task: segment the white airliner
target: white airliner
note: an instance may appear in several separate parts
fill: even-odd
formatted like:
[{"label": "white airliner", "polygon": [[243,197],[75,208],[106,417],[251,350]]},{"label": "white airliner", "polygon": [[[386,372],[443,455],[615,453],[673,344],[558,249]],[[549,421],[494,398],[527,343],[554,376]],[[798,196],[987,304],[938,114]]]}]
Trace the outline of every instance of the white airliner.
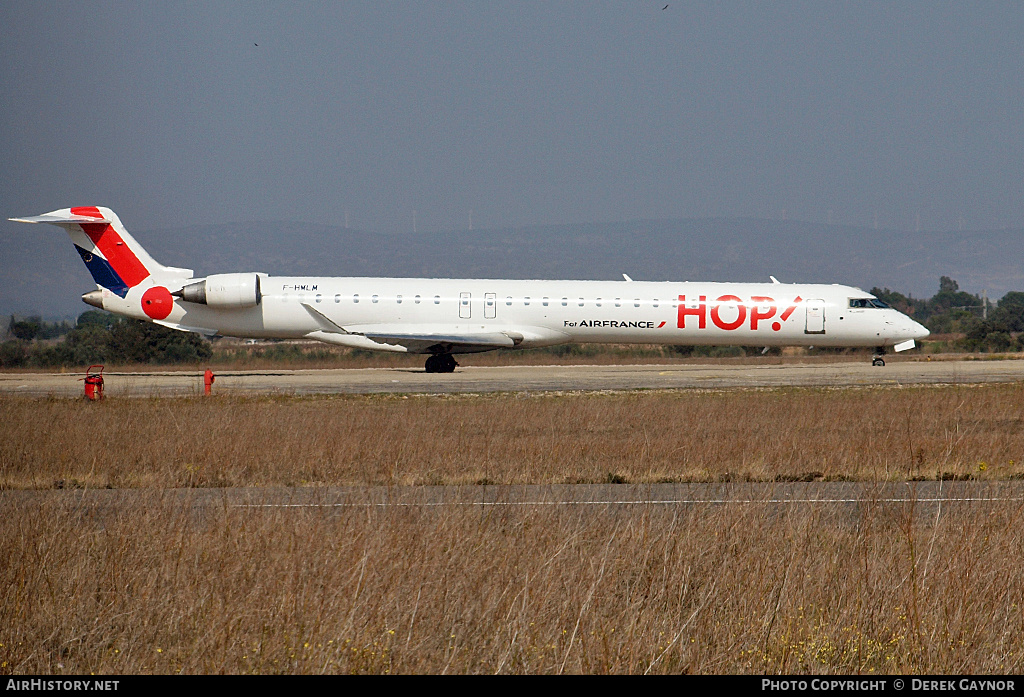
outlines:
[{"label": "white airliner", "polygon": [[860,289],[841,285],[770,283],[637,282],[624,275],[624,281],[588,281],[337,277],[280,277],[258,272],[218,274],[196,279],[191,270],[159,265],[127,231],[110,208],[78,206],[13,221],[52,224],[65,228],[98,286],[81,297],[91,306],[183,331],[251,338],[305,338],[354,348],[427,354],[426,372],[452,372],[457,365],[454,354],[578,343],[631,343],[679,345],[875,347],[874,365],[883,365],[885,349],[908,350],[929,333],[926,328]]}]

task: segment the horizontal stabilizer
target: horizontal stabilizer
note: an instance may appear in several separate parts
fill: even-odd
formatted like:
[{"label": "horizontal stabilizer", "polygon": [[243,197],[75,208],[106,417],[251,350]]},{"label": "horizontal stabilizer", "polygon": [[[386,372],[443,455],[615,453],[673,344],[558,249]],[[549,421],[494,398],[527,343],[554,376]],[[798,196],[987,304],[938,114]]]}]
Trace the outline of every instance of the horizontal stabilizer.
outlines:
[{"label": "horizontal stabilizer", "polygon": [[128,292],[149,279],[158,284],[181,287],[179,283],[193,276],[193,270],[166,266],[159,263],[131,236],[111,209],[97,206],[80,206],[51,211],[40,215],[8,219],[15,222],[50,224],[65,229],[96,284],[122,298],[127,297]]},{"label": "horizontal stabilizer", "polygon": [[55,211],[44,215],[21,218],[8,218],[13,222],[36,223],[63,224],[102,223],[110,224],[114,222],[102,217],[98,217],[74,214],[70,213],[69,209],[65,209],[66,213],[63,211]]}]

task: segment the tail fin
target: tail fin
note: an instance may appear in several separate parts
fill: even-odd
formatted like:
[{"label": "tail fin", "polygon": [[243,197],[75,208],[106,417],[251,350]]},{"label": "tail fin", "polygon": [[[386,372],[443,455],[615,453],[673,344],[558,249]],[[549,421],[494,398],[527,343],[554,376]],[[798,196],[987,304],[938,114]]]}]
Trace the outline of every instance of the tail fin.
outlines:
[{"label": "tail fin", "polygon": [[126,230],[114,212],[106,207],[75,207],[62,209],[34,217],[9,219],[18,222],[54,224],[65,229],[98,286],[105,288],[124,298],[129,290],[151,277],[164,283],[187,279],[193,276],[192,270],[164,266],[155,261],[146,251]]}]

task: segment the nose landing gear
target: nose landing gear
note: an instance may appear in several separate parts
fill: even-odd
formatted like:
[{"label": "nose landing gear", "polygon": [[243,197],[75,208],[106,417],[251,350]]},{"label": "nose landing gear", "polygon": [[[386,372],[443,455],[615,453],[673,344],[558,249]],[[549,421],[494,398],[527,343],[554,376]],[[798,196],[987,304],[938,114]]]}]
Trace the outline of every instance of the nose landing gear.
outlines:
[{"label": "nose landing gear", "polygon": [[885,346],[881,347],[878,347],[875,354],[872,359],[872,366],[884,366],[885,364],[884,358],[885,352]]},{"label": "nose landing gear", "polygon": [[426,359],[425,370],[428,373],[453,373],[458,364],[451,353],[445,353],[441,354],[433,354]]}]

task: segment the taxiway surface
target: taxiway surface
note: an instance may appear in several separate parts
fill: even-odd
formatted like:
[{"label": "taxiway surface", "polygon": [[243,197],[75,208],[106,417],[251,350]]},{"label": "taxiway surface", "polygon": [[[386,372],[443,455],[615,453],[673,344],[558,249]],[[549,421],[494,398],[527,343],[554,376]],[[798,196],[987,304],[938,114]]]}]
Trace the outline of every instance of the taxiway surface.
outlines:
[{"label": "taxiway surface", "polygon": [[[233,371],[217,372],[213,390],[214,394],[298,394],[461,393],[539,391],[624,391],[631,390],[802,386],[806,387],[889,386],[932,384],[964,384],[1024,381],[1024,360],[964,360],[960,361],[900,361],[876,368],[865,362],[803,363],[764,365],[608,365],[464,367],[451,374],[431,374],[415,368],[390,368],[307,370]],[[203,394],[202,372],[109,372],[104,374],[106,396],[183,396]],[[82,375],[75,373],[1,373],[0,394],[40,396],[75,397],[83,395]]]}]

